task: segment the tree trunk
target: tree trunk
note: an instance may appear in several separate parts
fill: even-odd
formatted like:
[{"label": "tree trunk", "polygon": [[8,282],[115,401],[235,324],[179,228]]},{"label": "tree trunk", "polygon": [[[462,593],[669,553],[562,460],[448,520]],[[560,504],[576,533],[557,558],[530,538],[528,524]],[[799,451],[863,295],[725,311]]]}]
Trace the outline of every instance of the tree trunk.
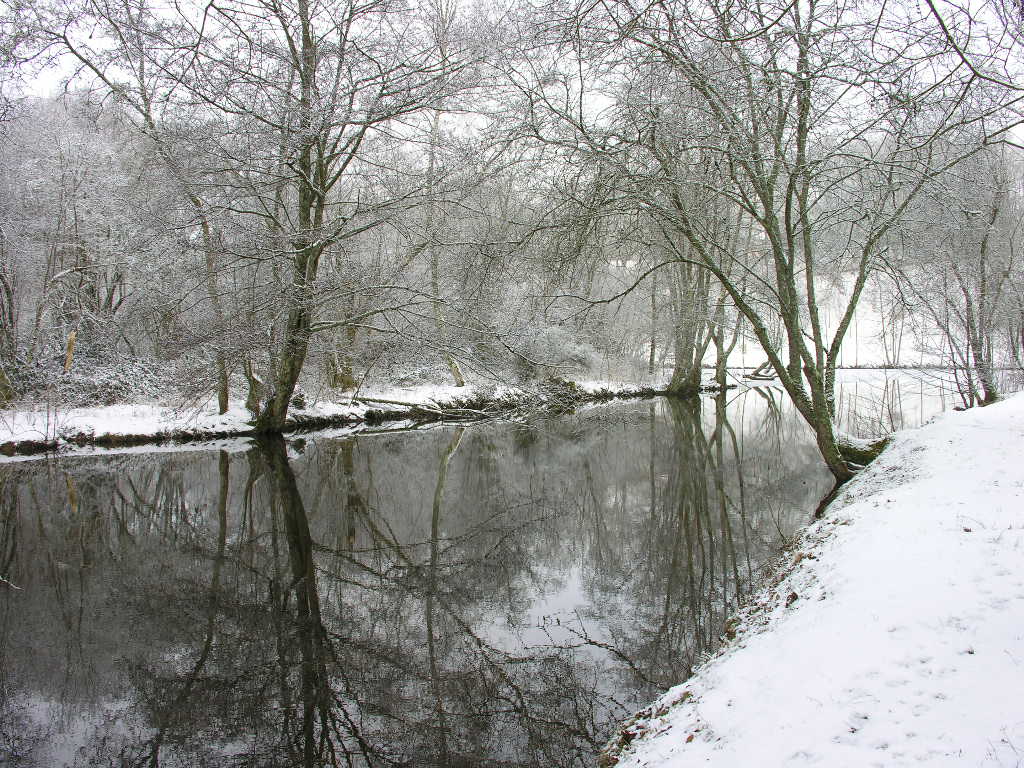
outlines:
[{"label": "tree trunk", "polygon": [[248,387],[247,397],[245,402],[245,406],[254,419],[259,415],[262,397],[263,397],[263,384],[255,371],[250,359],[246,359],[243,365]]},{"label": "tree trunk", "polygon": [[282,431],[287,418],[290,402],[303,367],[307,355],[310,336],[310,313],[305,307],[293,305],[289,313],[278,357],[273,385],[255,420],[255,428],[258,433],[276,433]]},{"label": "tree trunk", "polygon": [[697,394],[701,383],[701,365],[708,340],[701,340],[701,330],[706,322],[703,313],[707,297],[702,295],[703,286],[693,266],[680,264],[670,279],[669,285],[673,308],[673,337],[674,361],[672,377],[665,391],[680,395]]},{"label": "tree trunk", "polygon": [[655,367],[657,336],[657,272],[652,274],[651,283],[651,319],[649,348],[648,369],[648,374],[653,375]]},{"label": "tree trunk", "polygon": [[[465,381],[459,365],[449,351],[445,341],[445,323],[439,289],[439,261],[436,245],[431,243],[428,247],[430,254],[430,274],[433,310],[442,358],[448,368],[457,387],[465,386]],[[433,231],[438,215],[435,193],[436,157],[439,137],[441,110],[435,110],[432,121],[428,163],[428,206],[426,226],[426,238],[433,238]],[[445,48],[441,44],[440,49],[442,58],[445,54]]]}]

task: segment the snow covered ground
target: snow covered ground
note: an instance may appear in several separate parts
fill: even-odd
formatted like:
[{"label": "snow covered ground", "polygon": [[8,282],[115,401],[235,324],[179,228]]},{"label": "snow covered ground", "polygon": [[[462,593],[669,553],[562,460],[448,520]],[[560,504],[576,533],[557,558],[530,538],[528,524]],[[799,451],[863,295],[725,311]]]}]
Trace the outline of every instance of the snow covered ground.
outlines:
[{"label": "snow covered ground", "polygon": [[245,422],[249,417],[246,411],[237,404],[225,414],[219,415],[208,407],[180,410],[152,404],[128,404],[89,408],[55,409],[43,407],[29,410],[0,410],[0,443],[11,441],[16,442],[27,440],[48,442],[81,434],[104,435],[154,435],[176,429],[193,428],[197,431],[235,431],[248,428]]},{"label": "snow covered ground", "polygon": [[[31,441],[43,443],[61,443],[83,438],[155,436],[185,433],[196,437],[246,433],[251,429],[249,414],[240,403],[234,403],[225,414],[219,414],[212,405],[176,408],[152,404],[125,404],[91,408],[54,409],[43,407],[33,409],[0,411],[0,443]],[[365,406],[333,403],[323,403],[310,410],[295,410],[294,414],[357,420],[367,410]]]},{"label": "snow covered ground", "polygon": [[[153,404],[127,404],[90,408],[56,409],[42,405],[32,408],[0,410],[0,447],[29,443],[65,447],[97,440],[115,442],[112,438],[136,439],[148,436],[156,438],[174,436],[192,439],[215,438],[249,433],[251,416],[240,402],[234,402],[226,414],[218,414],[214,402],[178,407]],[[410,407],[433,408],[481,397],[510,403],[518,399],[534,403],[543,398],[543,394],[509,386],[497,386],[487,383],[475,386],[457,387],[450,385],[426,384],[408,387],[388,386],[360,392],[357,402],[320,400],[302,408],[291,407],[289,418],[293,423],[307,424],[312,420],[333,420],[338,423],[358,423],[365,419],[368,411],[392,412],[396,419],[408,414]],[[612,392],[624,396],[635,395],[639,387],[625,381],[580,382],[579,390],[591,394]]]},{"label": "snow covered ground", "polygon": [[[844,489],[823,520],[810,527],[787,560],[778,580],[760,593],[739,621],[733,641],[693,676],[624,726],[617,738],[620,768],[672,768],[697,765],[738,766],[1024,766],[1024,526],[1024,395],[1019,394],[987,408],[943,415],[919,430],[899,433],[880,458]],[[603,756],[603,765],[612,765],[615,749]]]}]

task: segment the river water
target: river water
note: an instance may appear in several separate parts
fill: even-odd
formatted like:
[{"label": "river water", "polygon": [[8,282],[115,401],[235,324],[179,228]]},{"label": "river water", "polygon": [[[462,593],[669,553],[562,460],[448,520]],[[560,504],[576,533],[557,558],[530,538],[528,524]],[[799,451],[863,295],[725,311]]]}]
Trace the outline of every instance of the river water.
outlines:
[{"label": "river water", "polygon": [[[151,766],[590,766],[616,723],[648,703],[715,648],[725,621],[765,567],[799,531],[831,484],[807,430],[777,391],[767,388],[687,401],[658,399],[589,407],[570,415],[521,423],[486,423],[344,437],[308,436],[224,444],[224,448],[41,459],[0,465],[0,614],[0,765]],[[875,395],[860,431],[879,426],[893,409]]]}]

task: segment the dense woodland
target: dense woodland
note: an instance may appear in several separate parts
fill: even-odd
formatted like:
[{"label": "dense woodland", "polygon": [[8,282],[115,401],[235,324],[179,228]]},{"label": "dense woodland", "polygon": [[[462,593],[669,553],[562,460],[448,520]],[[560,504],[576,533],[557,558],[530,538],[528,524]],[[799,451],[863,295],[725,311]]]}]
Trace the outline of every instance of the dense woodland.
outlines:
[{"label": "dense woodland", "polygon": [[37,402],[71,405],[159,398],[180,401],[244,399],[258,429],[279,430],[297,392],[338,398],[365,382],[535,382],[551,376],[608,377],[626,367],[670,372],[669,389],[685,393],[699,385],[702,364],[723,368],[738,345],[763,350],[839,481],[855,471],[833,425],[835,369],[857,312],[876,316],[881,363],[929,362],[956,368],[967,404],[991,402],[1024,365],[1023,185],[1020,157],[1022,8],[1009,0],[964,9],[937,1],[849,4],[831,0],[776,0],[747,4],[701,0],[479,3],[455,0],[262,0],[161,4],[140,0],[32,0],[2,7],[0,153],[0,393],[7,405]]}]

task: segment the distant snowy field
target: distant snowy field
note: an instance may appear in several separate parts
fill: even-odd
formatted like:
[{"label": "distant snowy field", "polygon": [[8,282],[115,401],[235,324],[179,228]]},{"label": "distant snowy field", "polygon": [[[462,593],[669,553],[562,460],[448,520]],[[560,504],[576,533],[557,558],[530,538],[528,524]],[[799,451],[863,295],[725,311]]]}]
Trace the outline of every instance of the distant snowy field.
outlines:
[{"label": "distant snowy field", "polygon": [[893,445],[842,492],[824,520],[810,527],[790,557],[785,577],[759,594],[738,628],[736,640],[687,682],[671,690],[628,730],[633,737],[618,764],[621,768],[679,768],[696,765],[737,766],[1024,766],[1024,591],[1024,393],[986,408],[947,414],[921,429],[896,434]]}]

